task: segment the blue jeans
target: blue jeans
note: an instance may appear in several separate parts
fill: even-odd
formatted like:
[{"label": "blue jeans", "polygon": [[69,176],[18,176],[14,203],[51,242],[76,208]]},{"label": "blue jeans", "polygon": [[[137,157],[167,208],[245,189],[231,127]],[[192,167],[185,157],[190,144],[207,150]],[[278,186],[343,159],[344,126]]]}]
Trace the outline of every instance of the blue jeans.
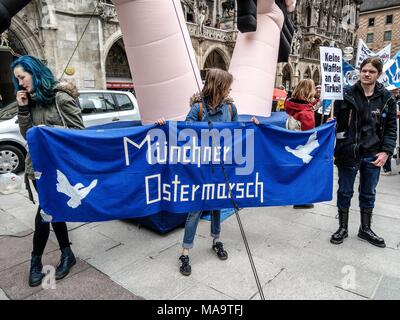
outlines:
[{"label": "blue jeans", "polygon": [[361,209],[374,208],[374,206],[376,195],[376,187],[379,181],[380,167],[375,166],[370,162],[375,161],[376,157],[366,157],[360,159],[360,163],[359,166],[350,167],[350,166],[338,166],[339,180],[339,188],[337,192],[337,207],[340,209],[345,209],[350,208],[352,196],[353,196],[353,189],[356,176],[358,171],[360,172],[359,193],[359,206]]},{"label": "blue jeans", "polygon": [[[188,249],[193,248],[193,244],[196,231],[202,211],[195,211],[189,213],[186,220],[184,236],[183,243],[182,247]],[[211,236],[216,239],[219,238],[220,232],[221,221],[220,220],[220,210],[212,210],[211,213]]]}]

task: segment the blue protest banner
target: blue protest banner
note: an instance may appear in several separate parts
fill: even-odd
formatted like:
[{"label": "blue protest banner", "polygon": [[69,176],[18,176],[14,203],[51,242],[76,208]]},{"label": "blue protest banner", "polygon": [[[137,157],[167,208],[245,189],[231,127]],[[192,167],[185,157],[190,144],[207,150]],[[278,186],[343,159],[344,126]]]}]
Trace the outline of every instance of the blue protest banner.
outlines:
[{"label": "blue protest banner", "polygon": [[328,109],[330,113],[330,111],[331,105],[333,101],[334,100],[323,100],[322,105],[322,110],[323,108],[322,113],[325,114]]},{"label": "blue protest banner", "polygon": [[387,85],[393,87],[400,88],[400,50],[391,60],[387,65],[389,66],[388,68],[385,64],[385,69],[387,68],[386,72],[385,73],[386,77]]},{"label": "blue protest banner", "polygon": [[69,221],[73,222],[100,221],[146,216],[162,211],[181,213],[197,210],[232,208],[232,196],[240,207],[278,206],[332,200],[333,171],[334,121],[313,130],[302,132],[295,132],[263,123],[257,126],[250,122],[218,123],[211,124],[203,123],[169,122],[165,125],[101,130],[74,130],[58,128],[36,127],[30,129],[27,136],[31,155],[36,174],[40,204],[44,212],[52,217],[52,221]]},{"label": "blue protest banner", "polygon": [[359,79],[359,71],[353,66],[347,62],[345,61],[343,61],[343,69],[344,79],[343,77],[344,86],[351,86],[355,84]]}]

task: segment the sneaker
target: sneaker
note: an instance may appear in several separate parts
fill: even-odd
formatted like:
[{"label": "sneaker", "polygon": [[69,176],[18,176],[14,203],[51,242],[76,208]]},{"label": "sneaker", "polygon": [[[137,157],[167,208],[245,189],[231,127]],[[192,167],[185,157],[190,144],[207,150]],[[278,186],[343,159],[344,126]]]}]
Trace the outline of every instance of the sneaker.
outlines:
[{"label": "sneaker", "polygon": [[217,243],[213,244],[212,249],[217,255],[221,260],[226,260],[228,259],[228,255],[226,251],[225,251],[223,247],[223,243],[221,242],[215,242]]},{"label": "sneaker", "polygon": [[180,273],[183,275],[187,276],[191,275],[191,267],[189,261],[189,256],[187,255],[181,255],[179,258],[180,262],[181,260]]}]

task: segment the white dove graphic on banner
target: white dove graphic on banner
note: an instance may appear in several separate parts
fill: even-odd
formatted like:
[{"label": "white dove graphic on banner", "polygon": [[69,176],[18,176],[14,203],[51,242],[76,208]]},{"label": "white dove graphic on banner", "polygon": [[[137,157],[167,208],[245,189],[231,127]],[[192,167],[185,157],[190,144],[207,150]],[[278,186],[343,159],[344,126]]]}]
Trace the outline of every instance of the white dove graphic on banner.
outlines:
[{"label": "white dove graphic on banner", "polygon": [[286,151],[291,153],[295,156],[301,159],[302,159],[303,163],[307,164],[311,161],[313,157],[310,155],[312,151],[320,146],[318,141],[317,138],[317,132],[313,132],[315,133],[311,134],[306,144],[304,145],[299,145],[294,149],[290,148],[289,146],[285,146]]},{"label": "white dove graphic on banner", "polygon": [[97,184],[97,179],[92,181],[88,187],[84,187],[83,183],[77,183],[76,185],[72,186],[65,175],[61,171],[57,170],[57,184],[56,184],[58,192],[63,193],[71,198],[67,203],[68,206],[72,208],[76,208],[81,204],[81,200],[83,200],[91,191]]}]

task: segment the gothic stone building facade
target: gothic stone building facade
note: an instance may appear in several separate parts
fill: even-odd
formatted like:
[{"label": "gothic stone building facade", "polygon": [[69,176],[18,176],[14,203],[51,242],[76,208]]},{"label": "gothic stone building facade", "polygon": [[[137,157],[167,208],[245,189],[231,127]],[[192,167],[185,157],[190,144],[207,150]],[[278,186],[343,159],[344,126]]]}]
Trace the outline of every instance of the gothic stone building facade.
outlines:
[{"label": "gothic stone building facade", "polygon": [[[131,88],[135,78],[130,73],[123,43],[121,30],[118,23],[115,8],[110,1],[99,1],[99,5],[95,8],[97,1],[81,0],[34,0],[13,18],[7,36],[10,46],[16,54],[31,54],[47,62],[57,77],[61,76],[68,64],[69,67],[62,77],[67,80],[74,81],[80,89],[104,88]],[[185,15],[200,69],[208,68],[213,66],[227,69],[233,50],[237,33],[233,31],[234,25],[234,0],[220,1],[201,1],[182,0],[182,6]],[[72,55],[72,61],[68,62]]]},{"label": "gothic stone building facade", "polygon": [[[68,63],[69,67],[63,76],[67,80],[74,81],[80,89],[107,88],[132,88],[135,76],[130,74],[121,33],[114,6],[108,1],[70,0],[34,0],[14,18],[8,32],[9,43],[16,54],[30,54],[46,61],[57,77],[61,76]],[[320,78],[319,61],[319,45],[334,45],[340,47],[352,46],[356,43],[355,28],[350,28],[344,23],[343,12],[344,7],[353,9],[357,12],[355,22],[357,23],[360,0],[336,0],[330,1],[312,0],[304,0],[299,2],[296,12],[292,15],[297,27],[290,58],[288,63],[278,65],[276,86],[283,84],[290,89],[303,78],[311,78],[319,82]],[[228,69],[237,36],[235,0],[181,0],[184,13],[200,70],[212,67]]]},{"label": "gothic stone building facade", "polygon": [[362,0],[303,0],[298,2],[298,6],[292,16],[295,23],[296,31],[292,43],[292,50],[288,63],[282,63],[278,65],[276,85],[284,85],[287,90],[293,88],[301,79],[312,79],[318,84],[321,80],[319,49],[320,46],[334,46],[342,49],[346,47],[356,47],[358,40],[356,35],[356,31],[358,27],[358,19]]}]

